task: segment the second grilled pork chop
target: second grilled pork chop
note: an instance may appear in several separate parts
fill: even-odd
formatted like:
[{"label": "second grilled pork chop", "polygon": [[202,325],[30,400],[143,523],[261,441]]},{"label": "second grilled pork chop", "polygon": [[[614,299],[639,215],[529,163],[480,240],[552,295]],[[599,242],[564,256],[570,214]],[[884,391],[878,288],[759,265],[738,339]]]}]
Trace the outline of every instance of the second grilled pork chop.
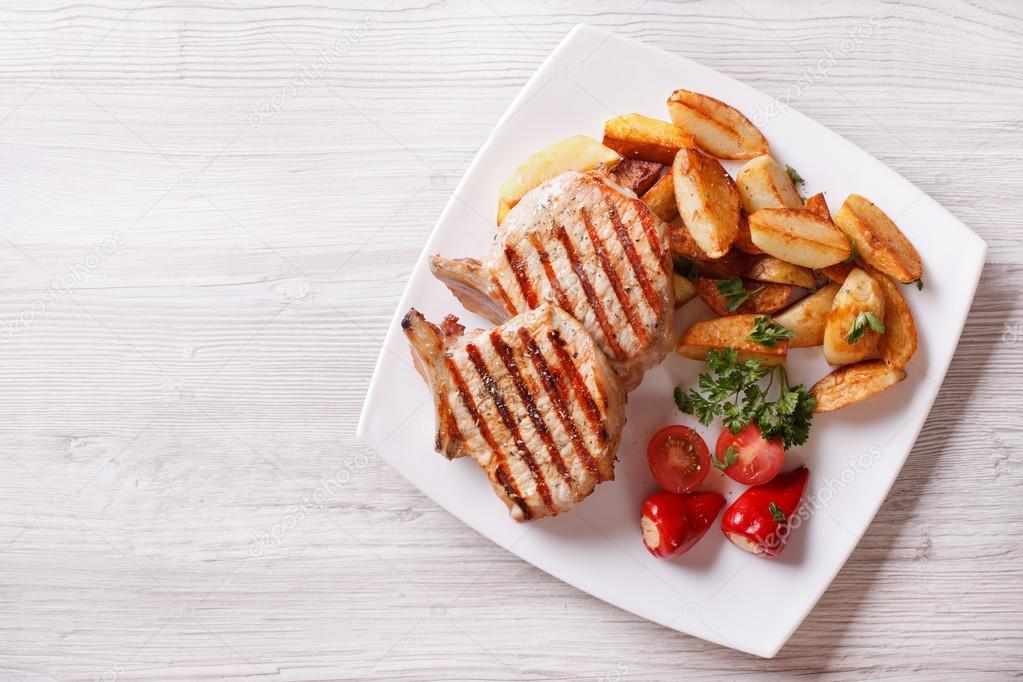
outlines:
[{"label": "second grilled pork chop", "polygon": [[550,301],[575,317],[595,339],[629,390],[638,385],[646,369],[659,363],[672,346],[672,316],[674,296],[668,226],[651,213],[644,203],[605,176],[570,171],[562,174],[526,194],[501,223],[488,260],[432,258],[432,273],[445,282],[466,308],[496,323]]},{"label": "second grilled pork chop", "polygon": [[438,328],[412,308],[402,322],[418,370],[433,391],[437,426],[436,449],[449,458],[469,455],[483,468],[514,519],[519,521],[559,514],[590,494],[598,483],[612,479],[614,461],[625,419],[625,390],[607,359],[583,327],[557,306],[544,304],[488,331],[478,330],[467,335],[454,316],[448,316]]}]

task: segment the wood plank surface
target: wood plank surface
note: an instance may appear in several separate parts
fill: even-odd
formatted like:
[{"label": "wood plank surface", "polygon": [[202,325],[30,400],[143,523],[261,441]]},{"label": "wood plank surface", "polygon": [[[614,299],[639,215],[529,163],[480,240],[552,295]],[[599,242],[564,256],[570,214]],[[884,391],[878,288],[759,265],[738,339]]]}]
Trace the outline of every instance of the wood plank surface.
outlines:
[{"label": "wood plank surface", "polygon": [[[0,680],[671,679],[1005,679],[1023,671],[1023,472],[1023,305],[1023,5],[1006,0],[874,1],[523,2],[413,1],[353,5],[285,0],[245,3],[239,0],[44,2],[13,0],[0,7],[0,329],[4,398],[0,406]],[[868,533],[819,605],[775,659],[762,660],[673,633],[578,592],[491,544],[438,508],[358,442],[354,429],[383,334],[423,243],[471,158],[524,82],[570,29],[582,21],[685,55],[779,97],[868,150],[938,200],[988,241],[988,262],[957,356],[918,445]]]}]

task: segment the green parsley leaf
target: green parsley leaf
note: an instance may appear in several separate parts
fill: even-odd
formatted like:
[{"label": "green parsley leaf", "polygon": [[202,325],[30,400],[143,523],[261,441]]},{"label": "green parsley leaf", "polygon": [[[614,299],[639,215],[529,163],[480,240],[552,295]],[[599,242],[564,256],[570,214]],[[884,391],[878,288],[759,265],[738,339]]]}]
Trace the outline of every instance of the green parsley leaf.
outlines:
[{"label": "green parsley leaf", "polygon": [[924,288],[924,284],[922,280],[922,278],[919,278],[910,283],[917,285],[916,286],[917,290],[921,292]]},{"label": "green parsley leaf", "polygon": [[805,182],[805,181],[795,169],[788,165],[786,165],[786,171],[789,176],[791,180],[794,184],[801,184]]},{"label": "green parsley leaf", "polygon": [[713,452],[711,455],[711,460],[713,467],[722,471],[733,464],[738,460],[738,452],[733,446],[729,446],[723,453],[723,459],[719,460]]},{"label": "green parsley leaf", "polygon": [[699,278],[699,273],[693,260],[683,257],[679,257],[674,262],[674,271],[681,276],[685,277],[695,283]]},{"label": "green parsley leaf", "polygon": [[752,292],[747,291],[744,286],[740,277],[733,277],[728,279],[718,280],[715,285],[718,291],[726,300],[726,308],[730,311],[734,311],[741,307],[749,298]]},{"label": "green parsley leaf", "polygon": [[880,334],[885,333],[885,324],[871,312],[860,312],[854,320],[853,324],[850,329],[847,339],[849,344],[857,343],[864,335],[868,326],[874,331]]},{"label": "green parsley leaf", "polygon": [[769,316],[760,316],[755,319],[754,327],[746,338],[770,348],[776,347],[778,341],[792,338],[796,334],[772,320]]},{"label": "green parsley leaf", "polygon": [[769,510],[773,518],[776,522],[781,523],[786,521],[786,517],[785,515],[777,504],[773,502],[769,502]]},{"label": "green parsley leaf", "polygon": [[849,240],[851,248],[851,253],[849,257],[842,262],[848,264],[855,264],[858,258],[858,254],[856,244],[853,240]]},{"label": "green parsley leaf", "polygon": [[[693,415],[706,427],[716,419],[721,419],[724,426],[732,433],[737,433],[750,424],[755,422],[766,440],[781,439],[786,449],[804,443],[808,437],[816,401],[804,385],[789,386],[784,366],[767,367],[754,358],[739,362],[737,350],[730,348],[708,352],[707,361],[709,371],[700,374],[697,388],[686,391],[679,387],[673,392],[679,411]],[[778,398],[772,401],[768,394],[777,374],[781,380]],[[761,380],[771,376],[771,382],[766,389],[762,387]]]}]

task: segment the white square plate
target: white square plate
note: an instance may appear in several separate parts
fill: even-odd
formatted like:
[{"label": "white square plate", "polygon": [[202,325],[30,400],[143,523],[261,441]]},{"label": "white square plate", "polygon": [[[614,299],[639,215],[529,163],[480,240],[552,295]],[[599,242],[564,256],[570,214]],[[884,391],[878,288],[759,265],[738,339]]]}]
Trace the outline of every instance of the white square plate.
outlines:
[{"label": "white square plate", "polygon": [[[523,559],[598,598],[673,629],[761,656],[771,657],[780,649],[824,592],[862,536],[901,469],[933,404],[954,352],[982,270],[986,244],[919,189],[840,136],[746,85],[681,57],[582,25],[568,35],[522,90],[478,154],[438,222],[416,266],[393,319],[371,383],[359,427],[359,436],[413,484],[470,526]],[[601,139],[603,120],[630,111],[667,119],[665,100],[677,88],[696,90],[731,103],[762,128],[778,161],[796,168],[805,179],[804,195],[824,191],[834,212],[851,191],[867,196],[894,218],[922,254],[926,289],[904,288],[919,328],[920,348],[907,369],[909,378],[878,397],[833,414],[817,415],[809,443],[788,453],[787,469],[805,463],[812,472],[805,499],[815,513],[793,535],[787,551],[776,561],[758,559],[727,542],[715,528],[689,553],[671,562],[654,558],[643,548],[639,526],[640,501],[656,488],[645,462],[645,444],[653,431],[669,423],[697,424],[673,406],[672,387],[693,385],[704,364],[671,355],[629,397],[626,426],[615,477],[569,513],[523,525],[512,521],[482,472],[470,458],[450,462],[433,452],[434,413],[428,390],[414,368],[398,321],[412,305],[436,322],[449,312],[459,315],[468,328],[491,326],[465,310],[428,271],[427,255],[440,252],[450,257],[485,256],[494,233],[498,186],[527,155],[561,138],[580,133]],[[813,383],[829,371],[819,348],[791,351],[788,371],[794,382]],[[696,300],[677,314],[677,329],[711,314]],[[707,482],[731,499],[742,489],[714,471]],[[718,429],[700,429],[712,445]],[[733,176],[739,164],[728,163]]]}]

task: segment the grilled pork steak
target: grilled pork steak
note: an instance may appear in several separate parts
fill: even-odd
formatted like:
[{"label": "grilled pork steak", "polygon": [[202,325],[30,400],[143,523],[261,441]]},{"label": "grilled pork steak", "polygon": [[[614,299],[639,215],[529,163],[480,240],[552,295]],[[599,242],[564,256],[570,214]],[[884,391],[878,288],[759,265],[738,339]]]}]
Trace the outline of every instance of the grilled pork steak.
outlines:
[{"label": "grilled pork steak", "polygon": [[646,205],[605,176],[568,171],[527,193],[505,218],[498,230],[489,260],[432,258],[431,269],[468,309],[496,323],[550,301],[576,318],[598,343],[629,390],[638,385],[646,369],[659,363],[672,346],[672,316],[674,296],[668,226],[651,213]]},{"label": "grilled pork steak", "polygon": [[417,369],[432,389],[436,414],[436,449],[449,458],[469,455],[485,470],[496,492],[517,522],[554,515],[567,510],[591,493],[599,482],[613,479],[613,465],[625,419],[625,389],[609,362],[584,327],[557,306],[543,304],[487,331],[479,330],[467,334],[454,316],[448,316],[438,328],[413,308],[402,321]]}]

